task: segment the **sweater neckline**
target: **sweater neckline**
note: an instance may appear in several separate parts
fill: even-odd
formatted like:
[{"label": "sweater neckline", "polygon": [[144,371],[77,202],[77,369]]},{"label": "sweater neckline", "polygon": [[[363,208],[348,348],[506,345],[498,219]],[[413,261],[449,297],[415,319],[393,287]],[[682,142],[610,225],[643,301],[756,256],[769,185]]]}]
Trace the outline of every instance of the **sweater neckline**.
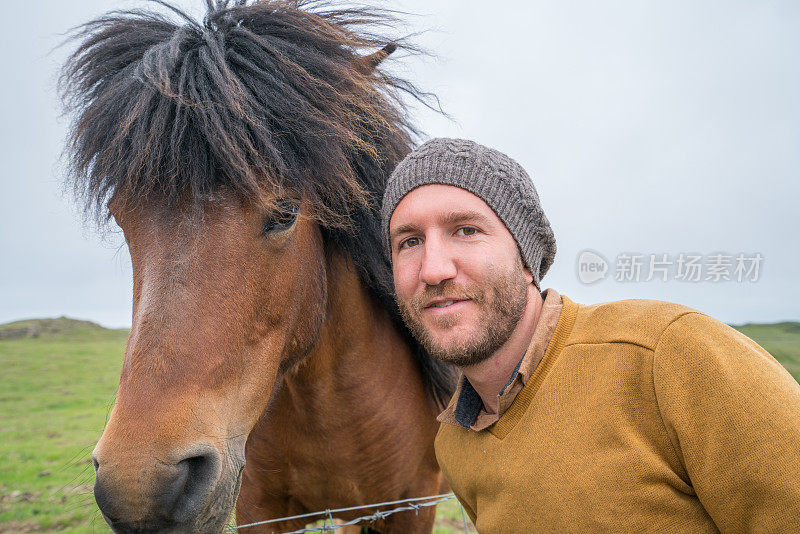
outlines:
[{"label": "sweater neckline", "polygon": [[501,440],[513,429],[527,410],[538,389],[560,353],[573,327],[577,313],[578,305],[562,294],[563,309],[544,356],[531,377],[511,405],[497,422],[487,429],[492,434]]}]

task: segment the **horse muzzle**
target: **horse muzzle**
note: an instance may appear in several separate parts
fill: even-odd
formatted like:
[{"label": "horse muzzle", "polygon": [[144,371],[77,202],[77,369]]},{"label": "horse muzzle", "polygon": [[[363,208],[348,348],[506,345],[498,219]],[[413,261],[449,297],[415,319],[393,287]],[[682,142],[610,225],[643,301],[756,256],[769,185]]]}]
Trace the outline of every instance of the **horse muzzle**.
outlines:
[{"label": "horse muzzle", "polygon": [[108,524],[116,533],[219,533],[224,529],[236,500],[244,462],[225,459],[216,448],[209,444],[198,444],[170,456],[169,461],[156,458],[144,465],[139,455],[133,464],[126,462],[125,455],[114,455],[107,458],[96,450],[93,455],[96,477],[94,492],[96,502]]}]

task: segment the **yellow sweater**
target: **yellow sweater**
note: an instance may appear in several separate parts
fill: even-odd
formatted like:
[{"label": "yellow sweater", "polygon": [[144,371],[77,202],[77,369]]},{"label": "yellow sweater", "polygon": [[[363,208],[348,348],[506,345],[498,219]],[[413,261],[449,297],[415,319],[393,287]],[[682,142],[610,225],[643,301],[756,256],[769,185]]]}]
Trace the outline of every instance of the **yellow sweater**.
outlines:
[{"label": "yellow sweater", "polygon": [[450,485],[481,533],[656,532],[682,533],[727,532],[800,532],[800,386],[773,357],[750,339],[718,321],[689,308],[665,302],[634,300],[584,306],[563,297],[564,307],[546,353],[538,368],[501,419],[487,430],[475,431],[456,425],[442,423],[436,441],[436,456]]}]

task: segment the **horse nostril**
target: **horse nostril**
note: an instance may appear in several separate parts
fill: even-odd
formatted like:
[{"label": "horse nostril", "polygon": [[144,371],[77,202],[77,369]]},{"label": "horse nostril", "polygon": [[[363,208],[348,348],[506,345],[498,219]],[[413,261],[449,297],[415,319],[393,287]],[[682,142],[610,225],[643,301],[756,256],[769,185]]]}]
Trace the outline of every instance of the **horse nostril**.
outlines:
[{"label": "horse nostril", "polygon": [[160,499],[164,514],[177,523],[182,523],[195,518],[206,504],[215,486],[220,464],[219,455],[215,449],[211,449],[201,454],[183,459],[174,466],[175,470],[172,480],[166,484]]}]

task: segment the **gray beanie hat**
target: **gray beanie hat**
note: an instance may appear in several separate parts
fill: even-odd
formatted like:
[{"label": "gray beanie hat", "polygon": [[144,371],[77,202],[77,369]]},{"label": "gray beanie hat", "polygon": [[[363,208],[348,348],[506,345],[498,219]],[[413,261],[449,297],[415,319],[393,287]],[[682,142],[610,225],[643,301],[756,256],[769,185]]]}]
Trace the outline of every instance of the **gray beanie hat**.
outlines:
[{"label": "gray beanie hat", "polygon": [[541,207],[538,195],[529,176],[518,163],[503,153],[468,140],[441,138],[436,138],[425,143],[411,152],[398,164],[388,180],[383,199],[381,213],[384,244],[391,258],[389,239],[389,222],[396,207],[405,195],[417,187],[429,184],[441,184],[457,186],[474,194],[486,202],[503,222],[518,244],[524,262],[531,272],[537,287],[554,260],[556,249],[555,238],[549,222]]}]

